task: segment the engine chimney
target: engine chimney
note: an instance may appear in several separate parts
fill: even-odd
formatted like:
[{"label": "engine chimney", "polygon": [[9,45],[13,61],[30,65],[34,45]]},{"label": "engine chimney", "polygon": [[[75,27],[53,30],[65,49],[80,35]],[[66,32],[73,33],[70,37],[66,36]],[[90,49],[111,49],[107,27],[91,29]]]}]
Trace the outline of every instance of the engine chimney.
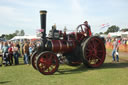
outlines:
[{"label": "engine chimney", "polygon": [[41,10],[40,13],[41,25],[42,33],[42,37],[41,35],[42,39],[44,39],[46,38],[46,15],[47,11],[45,10]]}]

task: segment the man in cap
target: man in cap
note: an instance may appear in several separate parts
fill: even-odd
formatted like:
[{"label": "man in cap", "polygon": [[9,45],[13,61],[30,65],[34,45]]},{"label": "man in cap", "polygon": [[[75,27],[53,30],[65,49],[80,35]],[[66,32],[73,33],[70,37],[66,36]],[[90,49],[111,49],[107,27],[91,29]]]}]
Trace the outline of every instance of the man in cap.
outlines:
[{"label": "man in cap", "polygon": [[91,28],[89,24],[88,25],[88,21],[85,21],[84,24],[86,28],[85,29],[86,34],[87,32],[87,36],[91,36],[92,35],[91,30]]}]

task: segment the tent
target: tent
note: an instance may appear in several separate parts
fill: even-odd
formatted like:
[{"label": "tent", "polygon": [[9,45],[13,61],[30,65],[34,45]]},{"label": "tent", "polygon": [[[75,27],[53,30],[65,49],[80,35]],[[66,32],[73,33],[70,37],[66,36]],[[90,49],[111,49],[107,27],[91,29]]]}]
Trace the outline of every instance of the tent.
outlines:
[{"label": "tent", "polygon": [[36,39],[41,39],[41,37],[33,36],[17,36],[13,37],[10,41],[16,40],[20,40],[29,39],[29,40]]},{"label": "tent", "polygon": [[122,36],[120,35],[124,32],[110,32],[108,35],[108,37],[113,37]]},{"label": "tent", "polygon": [[128,32],[125,32],[121,34],[121,37],[124,38],[128,38]]}]

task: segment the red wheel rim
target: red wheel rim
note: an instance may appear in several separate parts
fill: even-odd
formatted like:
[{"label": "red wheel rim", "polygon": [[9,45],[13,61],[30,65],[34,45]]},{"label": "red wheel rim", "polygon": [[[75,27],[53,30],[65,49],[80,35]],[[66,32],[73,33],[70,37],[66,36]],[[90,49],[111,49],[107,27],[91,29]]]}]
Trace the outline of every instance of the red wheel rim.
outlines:
[{"label": "red wheel rim", "polygon": [[57,57],[54,53],[48,52],[44,52],[46,53],[42,53],[39,57],[37,61],[37,66],[39,71],[43,74],[48,75],[52,74],[57,71],[59,64],[59,62]]},{"label": "red wheel rim", "polygon": [[98,66],[102,65],[103,61],[104,63],[106,52],[105,47],[103,41],[99,38],[95,37],[91,37],[93,38],[89,38],[91,39],[89,40],[88,41],[85,48],[84,47],[84,52],[85,60],[87,60],[87,61],[89,65],[89,66],[94,67],[100,67]]}]

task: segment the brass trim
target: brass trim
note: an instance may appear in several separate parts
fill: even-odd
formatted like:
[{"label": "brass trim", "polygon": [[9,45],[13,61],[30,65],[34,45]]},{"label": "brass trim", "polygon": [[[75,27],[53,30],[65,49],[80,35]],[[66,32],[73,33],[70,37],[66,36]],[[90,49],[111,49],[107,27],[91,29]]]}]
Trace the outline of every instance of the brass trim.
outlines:
[{"label": "brass trim", "polygon": [[69,42],[67,42],[67,48],[69,48]]},{"label": "brass trim", "polygon": [[46,11],[40,11],[40,14],[46,14],[48,12]]}]

